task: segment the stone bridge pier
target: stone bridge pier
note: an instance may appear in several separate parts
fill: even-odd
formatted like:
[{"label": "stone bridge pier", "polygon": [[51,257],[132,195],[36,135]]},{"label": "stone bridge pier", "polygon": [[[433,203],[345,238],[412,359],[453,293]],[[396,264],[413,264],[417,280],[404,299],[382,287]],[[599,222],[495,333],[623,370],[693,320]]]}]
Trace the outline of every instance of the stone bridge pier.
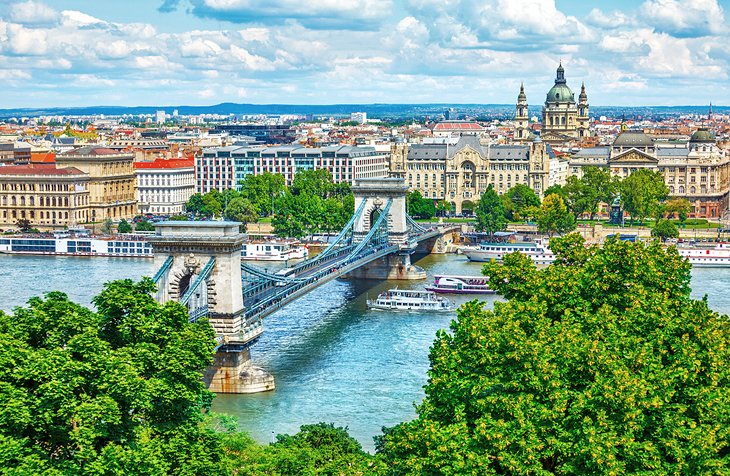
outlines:
[{"label": "stone bridge pier", "polygon": [[249,347],[264,328],[259,328],[258,333],[252,336],[244,320],[244,307],[241,289],[241,247],[246,235],[239,233],[239,222],[204,222],[170,221],[156,224],[156,234],[148,239],[153,248],[155,264],[160,271],[156,299],[162,303],[171,300],[181,302],[187,306],[192,319],[208,318],[221,344],[215,354],[213,364],[206,370],[204,378],[210,390],[217,393],[252,393],[274,389],[274,377],[252,364]]},{"label": "stone bridge pier", "polygon": [[360,279],[373,279],[410,280],[427,278],[423,269],[411,263],[410,256],[414,250],[410,245],[409,238],[406,197],[408,189],[403,178],[368,178],[357,180],[352,188],[354,194],[356,211],[364,201],[365,205],[362,213],[356,220],[354,224],[353,237],[355,242],[363,239],[379,216],[383,213],[387,202],[392,200],[387,217],[388,245],[399,245],[401,251],[389,255],[364,265],[348,274],[347,278]]}]

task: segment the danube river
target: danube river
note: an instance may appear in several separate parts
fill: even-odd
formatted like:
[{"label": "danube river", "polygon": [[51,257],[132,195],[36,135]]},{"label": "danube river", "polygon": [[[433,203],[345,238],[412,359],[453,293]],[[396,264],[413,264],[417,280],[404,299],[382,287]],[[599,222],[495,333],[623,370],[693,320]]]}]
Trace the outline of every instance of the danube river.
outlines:
[{"label": "danube river", "polygon": [[[372,436],[379,434],[382,426],[390,426],[415,416],[414,405],[423,398],[422,387],[427,381],[428,351],[438,329],[447,328],[454,314],[393,313],[367,310],[365,299],[392,287],[421,289],[425,282],[338,281],[327,284],[265,319],[265,333],[252,350],[254,362],[272,372],[276,379],[277,388],[274,392],[252,395],[219,395],[214,402],[214,411],[238,416],[241,427],[261,442],[269,442],[276,433],[295,433],[302,424],[324,421],[343,426],[369,450],[373,448]],[[37,257],[0,255],[0,309],[7,311],[24,304],[28,298],[52,290],[64,291],[75,301],[87,305],[107,280],[154,275],[152,260],[108,258]],[[707,294],[712,308],[722,313],[730,313],[730,269],[694,269],[692,285],[696,297]],[[481,267],[459,255],[431,255],[416,262],[431,275],[436,274],[478,274]],[[494,296],[484,296],[491,306]],[[457,302],[465,302],[469,298],[458,298]]]}]

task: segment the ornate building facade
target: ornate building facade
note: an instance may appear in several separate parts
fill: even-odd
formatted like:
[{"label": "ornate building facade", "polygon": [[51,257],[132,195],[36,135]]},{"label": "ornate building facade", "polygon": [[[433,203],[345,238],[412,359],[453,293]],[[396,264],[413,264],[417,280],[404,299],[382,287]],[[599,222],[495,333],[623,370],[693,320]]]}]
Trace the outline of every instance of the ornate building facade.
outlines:
[{"label": "ornate building facade", "polygon": [[539,194],[549,186],[550,161],[555,157],[551,148],[540,140],[531,141],[518,145],[483,144],[477,136],[465,135],[460,137],[434,139],[419,144],[397,143],[393,145],[391,153],[390,176],[403,177],[411,190],[417,190],[426,198],[445,201],[450,204],[453,212],[462,213],[474,210],[475,203],[491,184],[500,195],[518,183],[532,187]]},{"label": "ornate building facade", "polygon": [[73,167],[87,174],[89,178],[89,185],[90,215],[91,221],[100,221],[110,218],[115,221],[132,218],[137,213],[136,186],[135,174],[133,165],[134,155],[106,148],[94,146],[85,146],[56,156],[56,161],[58,168]]},{"label": "ornate building facade", "polygon": [[570,167],[571,174],[581,176],[583,167],[590,166],[598,166],[609,170],[612,175],[624,178],[641,168],[661,172],[668,188],[670,197],[687,199],[693,206],[691,216],[702,218],[720,218],[727,212],[730,187],[730,156],[718,147],[714,134],[702,128],[693,133],[689,141],[685,144],[673,145],[656,141],[641,130],[624,130],[619,134],[610,147],[598,147],[581,150],[571,158]]},{"label": "ornate building facade", "polygon": [[32,226],[74,226],[88,221],[89,198],[88,175],[73,167],[59,169],[53,164],[31,164],[0,167],[0,225],[14,227],[19,220],[29,220]]}]

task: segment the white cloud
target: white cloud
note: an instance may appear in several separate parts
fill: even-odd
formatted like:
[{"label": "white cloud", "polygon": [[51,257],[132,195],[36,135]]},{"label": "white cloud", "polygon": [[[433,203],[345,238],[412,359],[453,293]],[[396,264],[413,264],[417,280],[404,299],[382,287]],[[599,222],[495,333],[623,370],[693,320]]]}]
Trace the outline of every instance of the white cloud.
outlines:
[{"label": "white cloud", "polygon": [[38,29],[29,29],[17,24],[8,24],[6,27],[6,33],[8,40],[8,49],[10,53],[17,55],[42,55],[46,53],[47,49],[47,35],[46,31]]},{"label": "white cloud", "polygon": [[643,19],[646,23],[655,27],[661,31],[677,36],[704,36],[723,32],[727,27],[724,23],[724,12],[716,0],[647,0],[641,5],[640,12]]},{"label": "white cloud", "polygon": [[15,23],[30,25],[46,25],[55,23],[59,20],[59,15],[57,11],[43,3],[30,0],[28,1],[11,5],[9,15],[9,20]]},{"label": "white cloud", "polygon": [[635,19],[620,11],[615,11],[607,14],[597,8],[593,8],[586,18],[586,22],[591,25],[608,30],[635,25]]}]

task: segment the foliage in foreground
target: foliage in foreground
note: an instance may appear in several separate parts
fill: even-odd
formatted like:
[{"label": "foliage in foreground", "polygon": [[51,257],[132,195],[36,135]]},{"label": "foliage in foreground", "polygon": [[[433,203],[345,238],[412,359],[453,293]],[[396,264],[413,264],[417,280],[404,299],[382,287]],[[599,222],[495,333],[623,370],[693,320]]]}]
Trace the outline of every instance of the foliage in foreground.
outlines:
[{"label": "foliage in foreground", "polygon": [[612,240],[602,247],[586,247],[578,234],[551,241],[551,247],[559,256],[557,263],[539,271],[528,258],[516,253],[506,257],[504,266],[489,263],[484,267],[492,286],[509,300],[487,312],[477,300],[462,306],[449,334],[441,331],[431,351],[426,398],[418,408],[418,418],[389,429],[379,443],[379,450],[394,474],[445,475],[522,474],[727,474],[730,469],[730,383],[727,363],[730,356],[730,331],[727,318],[709,310],[706,300],[690,299],[690,266],[673,248],[665,252],[657,243],[647,246]]},{"label": "foliage in foreground", "polygon": [[201,382],[201,372],[212,360],[214,332],[207,322],[189,323],[187,309],[174,301],[159,306],[149,294],[155,288],[151,280],[145,279],[137,283],[127,280],[109,283],[94,301],[98,313],[69,301],[65,293],[51,292],[43,298],[32,298],[27,308],[17,308],[12,315],[0,314],[0,466],[2,473],[11,475],[52,474],[96,475],[101,474],[223,474],[219,438],[201,426],[203,411],[209,406],[213,396]]},{"label": "foliage in foreground", "polygon": [[337,428],[331,424],[320,423],[309,425],[303,425],[296,435],[278,435],[275,442],[267,446],[258,445],[249,438],[239,433],[232,433],[226,438],[225,443],[233,474],[244,476],[303,476],[336,475],[348,476],[385,474],[385,466],[378,458],[363,451],[359,443],[353,438],[349,436],[345,428]]}]

